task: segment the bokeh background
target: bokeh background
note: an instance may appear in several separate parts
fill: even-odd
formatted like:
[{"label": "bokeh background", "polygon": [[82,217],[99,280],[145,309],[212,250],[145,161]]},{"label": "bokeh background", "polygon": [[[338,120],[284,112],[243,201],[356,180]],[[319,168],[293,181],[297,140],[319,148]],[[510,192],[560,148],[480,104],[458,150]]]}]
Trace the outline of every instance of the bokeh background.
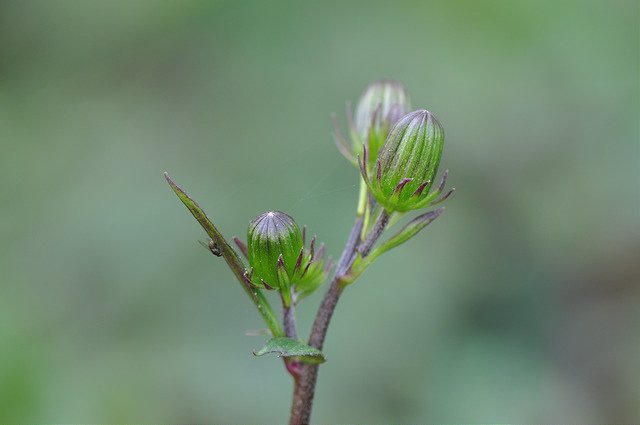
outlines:
[{"label": "bokeh background", "polygon": [[[244,234],[249,219],[268,209],[282,209],[307,224],[338,256],[354,217],[357,174],[332,145],[330,113],[337,112],[344,126],[344,101],[356,101],[367,83],[384,76],[404,81],[415,104],[437,114],[448,134],[443,161],[458,192],[447,202],[447,212],[407,245],[383,257],[341,299],[324,349],[329,361],[321,369],[314,414],[316,423],[475,423],[480,422],[557,423],[640,422],[640,266],[639,7],[636,1],[321,1],[48,1],[0,2],[0,423],[284,423],[288,416],[292,383],[277,358],[254,358],[251,353],[265,338],[244,335],[264,325],[226,267],[195,242],[205,234],[162,180],[165,169],[196,198],[227,236]],[[300,328],[306,335],[322,293],[318,293],[299,307]]]}]

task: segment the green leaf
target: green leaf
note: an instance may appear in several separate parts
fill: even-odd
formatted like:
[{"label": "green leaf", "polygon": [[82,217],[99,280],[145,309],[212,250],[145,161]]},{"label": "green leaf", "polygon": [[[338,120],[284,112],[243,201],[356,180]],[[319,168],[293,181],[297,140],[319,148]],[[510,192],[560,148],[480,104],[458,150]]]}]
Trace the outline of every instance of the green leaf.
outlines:
[{"label": "green leaf", "polygon": [[425,227],[433,221],[444,211],[444,207],[428,212],[417,217],[404,226],[398,233],[383,243],[370,254],[371,257],[375,258],[381,254],[406,242],[420,232]]},{"label": "green leaf", "polygon": [[212,240],[215,247],[227,264],[258,309],[265,322],[268,326],[274,336],[279,336],[284,334],[283,330],[275,316],[266,298],[259,289],[251,286],[244,277],[245,269],[243,262],[235,251],[230,245],[196,202],[181,188],[173,181],[169,175],[165,171],[164,176],[171,188],[200,224]]},{"label": "green leaf", "polygon": [[434,220],[444,211],[444,207],[428,212],[417,217],[404,226],[397,234],[387,240],[378,247],[371,251],[367,256],[363,257],[358,253],[348,273],[341,279],[340,284],[344,287],[352,283],[382,254],[404,243],[416,235],[425,227]]},{"label": "green leaf", "polygon": [[317,364],[325,362],[325,358],[321,351],[304,343],[285,337],[278,337],[270,340],[261,348],[252,353],[256,356],[261,356],[270,353],[276,353],[280,356],[285,357],[296,357],[305,363]]}]

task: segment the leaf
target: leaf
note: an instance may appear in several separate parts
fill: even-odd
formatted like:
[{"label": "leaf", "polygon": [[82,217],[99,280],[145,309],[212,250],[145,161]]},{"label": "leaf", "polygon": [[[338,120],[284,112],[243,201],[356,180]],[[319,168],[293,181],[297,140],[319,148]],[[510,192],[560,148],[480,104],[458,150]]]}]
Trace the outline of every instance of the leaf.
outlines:
[{"label": "leaf", "polygon": [[321,351],[304,343],[285,337],[279,337],[269,340],[261,349],[252,352],[256,356],[261,356],[270,353],[276,353],[280,356],[285,357],[297,357],[304,362],[313,364],[317,364],[325,362],[325,358]]},{"label": "leaf", "polygon": [[430,211],[417,217],[404,226],[398,233],[383,243],[373,252],[369,255],[376,257],[383,253],[404,243],[416,235],[425,227],[433,221],[444,211],[444,207],[431,211]]},{"label": "leaf", "polygon": [[171,188],[200,224],[211,239],[216,250],[223,258],[243,288],[252,300],[258,309],[265,322],[269,327],[273,335],[283,335],[284,333],[267,300],[260,290],[250,285],[244,278],[245,268],[243,262],[198,204],[181,188],[173,181],[169,175],[165,171],[164,176]]},{"label": "leaf", "polygon": [[164,175],[171,188],[200,224],[212,240],[231,269],[240,281],[244,272],[244,266],[241,260],[235,251],[231,247],[219,231],[196,202],[182,189],[173,181],[166,171]]},{"label": "leaf", "polygon": [[358,253],[348,273],[342,278],[340,283],[344,287],[352,283],[382,254],[404,243],[416,235],[425,227],[438,217],[444,211],[444,207],[428,212],[417,217],[404,226],[397,234],[387,240],[378,247],[374,249],[365,257]]}]

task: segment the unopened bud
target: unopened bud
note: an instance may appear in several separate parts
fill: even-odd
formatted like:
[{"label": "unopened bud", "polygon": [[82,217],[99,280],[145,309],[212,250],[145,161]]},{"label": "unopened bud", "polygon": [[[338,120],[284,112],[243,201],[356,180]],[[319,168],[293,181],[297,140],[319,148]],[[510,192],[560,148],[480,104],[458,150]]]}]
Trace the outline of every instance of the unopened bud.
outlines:
[{"label": "unopened bud", "polygon": [[247,239],[247,249],[249,262],[252,269],[251,280],[256,285],[274,288],[288,287],[289,283],[287,277],[293,275],[296,262],[303,245],[301,232],[292,217],[282,212],[274,211],[261,214],[249,224]]},{"label": "unopened bud", "polygon": [[351,117],[349,110],[349,133],[351,141],[351,147],[341,134],[335,122],[334,136],[338,147],[345,157],[355,163],[355,157],[363,154],[363,145],[367,148],[374,161],[378,153],[394,123],[410,110],[410,102],[409,97],[404,87],[400,82],[392,80],[380,80],[369,85],[362,94],[355,110],[355,116]]},{"label": "unopened bud", "polygon": [[363,142],[367,142],[368,148],[372,155],[376,155],[386,138],[390,129],[410,108],[409,98],[403,85],[399,82],[392,80],[380,80],[369,85],[361,97],[356,108],[354,123],[358,138]]},{"label": "unopened bud", "polygon": [[[369,165],[368,152],[364,152],[360,165],[363,176],[374,198],[388,211],[398,211],[402,212],[427,207],[438,193],[429,194],[431,188],[438,169],[444,143],[444,130],[434,115],[426,110],[416,110],[402,117],[391,130],[375,161],[375,165]],[[436,192],[441,192],[444,185],[444,181]]]}]

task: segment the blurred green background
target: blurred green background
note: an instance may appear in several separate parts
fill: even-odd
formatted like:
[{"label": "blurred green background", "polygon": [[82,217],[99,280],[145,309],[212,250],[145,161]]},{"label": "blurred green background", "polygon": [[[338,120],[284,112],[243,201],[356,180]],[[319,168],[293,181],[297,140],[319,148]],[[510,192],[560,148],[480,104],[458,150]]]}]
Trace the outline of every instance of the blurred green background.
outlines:
[{"label": "blurred green background", "polygon": [[[356,101],[367,83],[384,76],[404,81],[416,105],[436,113],[448,133],[443,162],[457,191],[447,203],[447,212],[407,245],[383,257],[341,299],[324,349],[329,361],[321,369],[314,414],[316,423],[640,422],[640,269],[639,2],[531,1],[299,2],[245,1],[48,1],[0,2],[0,290],[0,423],[284,423],[288,416],[292,385],[279,360],[251,356],[265,339],[244,334],[264,325],[225,265],[196,244],[203,232],[163,181],[165,169],[196,198],[227,236],[244,234],[248,220],[268,209],[282,209],[307,224],[338,256],[354,217],[357,175],[332,145],[330,112],[337,112],[344,126],[344,101]],[[307,334],[322,290],[299,307],[299,327]]]}]

